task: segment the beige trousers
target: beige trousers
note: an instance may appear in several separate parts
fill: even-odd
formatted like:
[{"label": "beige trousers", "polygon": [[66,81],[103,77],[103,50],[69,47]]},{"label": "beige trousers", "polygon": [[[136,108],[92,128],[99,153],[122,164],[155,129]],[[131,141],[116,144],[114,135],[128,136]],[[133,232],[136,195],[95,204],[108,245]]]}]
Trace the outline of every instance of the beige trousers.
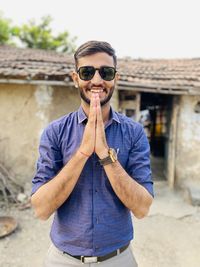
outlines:
[{"label": "beige trousers", "polygon": [[130,246],[123,252],[120,254],[102,262],[98,263],[89,263],[85,264],[81,263],[81,261],[66,254],[63,254],[63,252],[59,250],[52,244],[49,249],[46,256],[44,263],[44,267],[124,267],[136,267],[138,266],[135,259]]}]

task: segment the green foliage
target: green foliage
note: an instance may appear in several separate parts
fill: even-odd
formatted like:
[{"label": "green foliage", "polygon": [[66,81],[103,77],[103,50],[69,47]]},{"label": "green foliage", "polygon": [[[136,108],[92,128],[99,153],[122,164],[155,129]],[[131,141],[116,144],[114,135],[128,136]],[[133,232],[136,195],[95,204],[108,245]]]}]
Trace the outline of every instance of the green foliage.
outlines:
[{"label": "green foliage", "polygon": [[74,51],[75,47],[75,42],[76,38],[69,39],[69,33],[66,31],[57,35],[54,35],[50,26],[52,19],[50,16],[44,16],[46,17],[42,17],[41,21],[38,25],[35,21],[36,20],[31,20],[26,24],[25,24],[20,27],[14,27],[13,30],[13,34],[19,38],[22,43],[23,44],[27,47],[32,48],[36,48],[48,50],[53,50],[63,52],[71,53]]},{"label": "green foliage", "polygon": [[12,36],[13,32],[12,34],[11,20],[4,18],[1,12],[0,13],[0,42],[1,46],[3,44],[10,44],[12,43],[11,39],[12,41]]},{"label": "green foliage", "polygon": [[19,40],[23,46],[31,48],[36,48],[41,49],[58,51],[60,52],[73,53],[75,49],[75,45],[76,37],[71,38],[68,32],[69,31],[65,31],[56,35],[52,31],[50,25],[52,21],[52,16],[46,16],[42,17],[40,23],[37,24],[35,20],[31,20],[27,23],[20,26],[11,26],[11,20],[7,19],[3,17],[2,13],[0,13],[0,44],[10,44],[19,45]]}]

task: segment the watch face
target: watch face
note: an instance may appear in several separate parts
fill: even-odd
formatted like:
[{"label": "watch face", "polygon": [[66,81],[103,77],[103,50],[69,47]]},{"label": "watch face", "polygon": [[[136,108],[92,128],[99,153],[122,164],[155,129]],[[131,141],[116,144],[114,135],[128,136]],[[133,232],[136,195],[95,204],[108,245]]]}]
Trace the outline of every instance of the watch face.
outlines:
[{"label": "watch face", "polygon": [[110,148],[109,151],[110,158],[111,158],[113,162],[117,161],[117,155],[116,151],[112,148]]},{"label": "watch face", "polygon": [[102,166],[113,163],[117,161],[117,153],[113,148],[109,148],[108,151],[109,156],[108,156],[105,158],[99,160],[99,161]]}]

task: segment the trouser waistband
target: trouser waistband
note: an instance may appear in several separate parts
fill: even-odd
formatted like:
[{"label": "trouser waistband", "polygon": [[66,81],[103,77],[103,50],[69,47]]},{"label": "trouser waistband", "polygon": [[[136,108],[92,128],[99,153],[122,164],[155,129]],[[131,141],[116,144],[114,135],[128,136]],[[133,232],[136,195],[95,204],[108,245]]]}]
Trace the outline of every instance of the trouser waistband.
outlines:
[{"label": "trouser waistband", "polygon": [[102,256],[82,256],[76,255],[78,256],[74,255],[76,256],[70,254],[66,252],[62,252],[65,254],[71,255],[70,256],[75,258],[81,260],[82,263],[95,263],[104,261],[109,259],[113,257],[118,255],[127,249],[130,243],[128,243],[128,244],[112,252]]}]

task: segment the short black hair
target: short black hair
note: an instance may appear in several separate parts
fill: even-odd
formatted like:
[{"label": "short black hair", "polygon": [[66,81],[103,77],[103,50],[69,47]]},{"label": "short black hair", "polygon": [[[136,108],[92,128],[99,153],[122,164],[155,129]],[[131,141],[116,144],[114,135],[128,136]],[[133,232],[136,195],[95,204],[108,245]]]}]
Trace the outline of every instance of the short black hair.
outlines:
[{"label": "short black hair", "polygon": [[96,54],[94,53],[104,52],[113,57],[113,59],[115,67],[116,67],[117,63],[117,58],[115,52],[115,51],[112,47],[108,42],[100,41],[95,41],[91,40],[93,41],[89,41],[81,45],[76,51],[74,55],[75,62],[76,68],[77,70],[78,63],[78,59],[83,57],[86,56]]}]

